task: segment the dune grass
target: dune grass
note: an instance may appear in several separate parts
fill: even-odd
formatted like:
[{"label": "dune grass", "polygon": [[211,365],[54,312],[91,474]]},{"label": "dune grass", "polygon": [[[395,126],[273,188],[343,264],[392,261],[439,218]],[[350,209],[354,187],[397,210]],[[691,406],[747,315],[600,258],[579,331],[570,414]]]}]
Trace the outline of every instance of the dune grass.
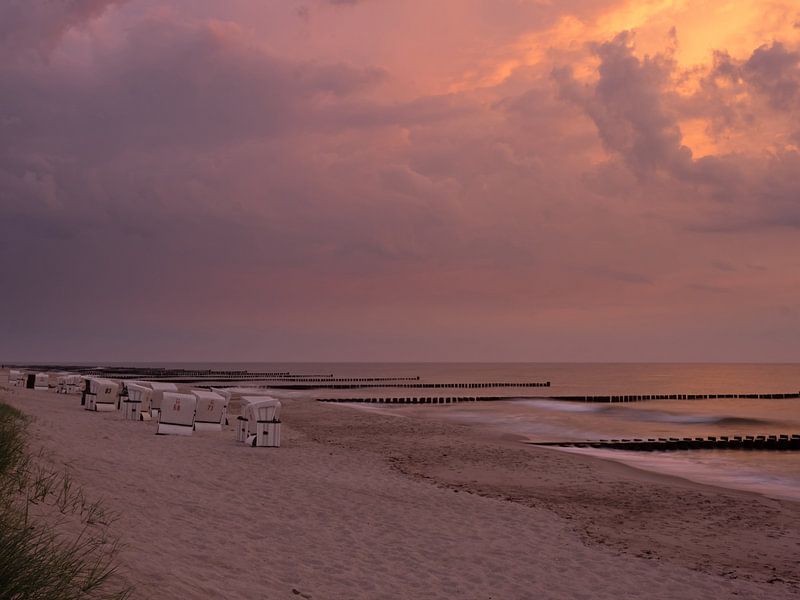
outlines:
[{"label": "dune grass", "polygon": [[56,468],[42,455],[32,455],[26,443],[27,420],[21,412],[10,406],[0,403],[0,600],[51,600],[96,599],[123,600],[130,597],[131,590],[118,574],[119,541],[111,535],[109,527],[114,518],[98,503],[89,501],[67,472]]}]

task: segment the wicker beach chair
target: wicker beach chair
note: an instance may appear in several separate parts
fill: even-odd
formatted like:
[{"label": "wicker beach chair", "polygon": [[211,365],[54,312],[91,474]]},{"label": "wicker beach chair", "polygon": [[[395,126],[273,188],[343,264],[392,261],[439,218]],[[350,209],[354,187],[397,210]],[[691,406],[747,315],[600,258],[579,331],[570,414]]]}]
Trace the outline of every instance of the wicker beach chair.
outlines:
[{"label": "wicker beach chair", "polygon": [[196,411],[194,425],[195,431],[221,431],[226,421],[227,409],[228,400],[220,394],[212,391],[198,390],[192,390],[191,394],[195,396],[196,400]]},{"label": "wicker beach chair", "polygon": [[245,414],[246,418],[244,443],[249,446],[258,447],[279,447],[281,440],[281,423],[280,418],[281,402],[275,398],[253,397],[242,397],[246,407]]},{"label": "wicker beach chair", "polygon": [[87,384],[84,408],[91,411],[104,412],[117,410],[119,402],[119,395],[120,387],[118,383],[107,379],[101,379],[89,378]]},{"label": "wicker beach chair", "polygon": [[195,414],[197,400],[193,394],[187,394],[172,392],[163,392],[161,407],[158,413],[158,420],[157,435],[193,435]]}]

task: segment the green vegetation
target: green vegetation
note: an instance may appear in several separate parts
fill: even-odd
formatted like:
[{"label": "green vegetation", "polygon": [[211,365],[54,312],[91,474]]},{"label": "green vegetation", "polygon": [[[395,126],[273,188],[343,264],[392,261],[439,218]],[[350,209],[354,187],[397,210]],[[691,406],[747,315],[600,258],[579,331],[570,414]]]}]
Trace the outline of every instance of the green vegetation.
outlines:
[{"label": "green vegetation", "polygon": [[110,536],[109,527],[114,518],[97,503],[89,502],[70,477],[68,472],[57,470],[43,455],[31,456],[25,442],[27,424],[25,416],[13,407],[0,403],[0,600],[53,600],[94,599],[123,600],[130,596],[131,591],[118,575],[116,559],[119,548],[118,540]]}]

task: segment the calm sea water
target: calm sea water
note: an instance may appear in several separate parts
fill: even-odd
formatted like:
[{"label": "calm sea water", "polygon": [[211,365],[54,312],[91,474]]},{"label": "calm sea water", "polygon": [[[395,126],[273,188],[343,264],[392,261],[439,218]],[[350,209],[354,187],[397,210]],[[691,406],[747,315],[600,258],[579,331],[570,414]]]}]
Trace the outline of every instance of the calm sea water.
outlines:
[{"label": "calm sea water", "polygon": [[[631,438],[800,433],[800,400],[752,400],[748,399],[666,400],[618,404],[585,404],[548,400],[547,396],[697,393],[779,393],[800,391],[800,364],[553,364],[311,363],[192,364],[199,368],[228,368],[351,377],[419,377],[423,383],[551,381],[550,388],[506,388],[471,390],[372,388],[365,390],[319,390],[311,392],[281,392],[277,395],[320,397],[390,396],[518,395],[518,400],[421,407],[389,406],[381,410],[414,412],[516,435],[535,441],[578,440],[610,438]],[[573,451],[587,453],[649,470],[683,477],[698,482],[757,492],[773,497],[800,500],[800,452],[698,450],[663,453],[640,453],[610,450],[578,449]]]}]

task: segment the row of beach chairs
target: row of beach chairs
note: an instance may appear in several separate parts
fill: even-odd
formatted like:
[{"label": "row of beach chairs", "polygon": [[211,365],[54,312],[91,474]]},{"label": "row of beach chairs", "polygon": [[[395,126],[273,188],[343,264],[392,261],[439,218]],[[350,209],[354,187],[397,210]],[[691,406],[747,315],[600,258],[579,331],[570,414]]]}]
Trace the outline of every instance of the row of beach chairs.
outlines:
[{"label": "row of beach chairs", "polygon": [[9,382],[11,386],[53,391],[68,394],[81,394],[81,404],[87,410],[97,412],[121,411],[123,419],[138,421],[157,421],[156,435],[190,435],[195,431],[221,431],[228,422],[228,409],[231,404],[238,405],[241,411],[236,423],[236,440],[252,447],[279,447],[281,443],[280,401],[267,395],[267,391],[248,388],[216,388],[183,392],[173,383],[140,381],[120,381],[63,373],[31,373],[9,370]]},{"label": "row of beach chairs", "polygon": [[40,390],[48,390],[55,391],[59,393],[79,393],[83,388],[84,382],[84,378],[80,375],[68,373],[33,373],[12,369],[9,372],[9,384],[13,387],[19,387]]}]

